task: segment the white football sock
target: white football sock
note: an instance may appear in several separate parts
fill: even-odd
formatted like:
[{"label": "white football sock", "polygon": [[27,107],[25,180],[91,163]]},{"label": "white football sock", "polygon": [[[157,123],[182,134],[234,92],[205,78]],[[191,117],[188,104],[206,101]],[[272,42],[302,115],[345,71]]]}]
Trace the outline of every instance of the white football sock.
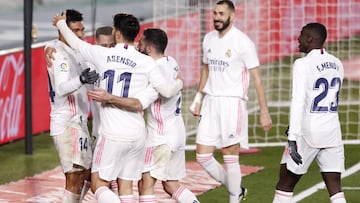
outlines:
[{"label": "white football sock", "polygon": [[139,203],[156,203],[156,196],[154,195],[141,195],[139,198]]},{"label": "white football sock", "polygon": [[172,198],[176,200],[180,203],[199,203],[199,201],[193,193],[188,189],[181,185],[172,195]]},{"label": "white football sock", "polygon": [[330,197],[331,203],[346,203],[346,200],[343,192],[339,192],[335,194]]},{"label": "white football sock", "polygon": [[275,194],[274,196],[273,203],[291,203],[292,201],[293,196],[293,192],[288,192],[277,190],[275,190]]},{"label": "white football sock", "polygon": [[97,189],[95,192],[95,196],[98,202],[99,203],[107,203],[111,202],[112,203],[120,203],[120,201],[119,197],[112,192],[109,188],[105,186],[102,186],[98,188]]},{"label": "white football sock", "polygon": [[64,192],[64,194],[63,203],[79,203],[80,201],[80,194],[76,194],[69,191],[65,189]]},{"label": "white football sock", "polygon": [[226,173],[222,165],[214,158],[212,153],[204,154],[198,154],[197,152],[196,157],[196,159],[199,164],[206,170],[209,175],[217,181],[226,186],[227,187],[226,177]]},{"label": "white football sock", "polygon": [[135,199],[134,195],[121,195],[120,197],[121,203],[135,203],[136,202]]},{"label": "white football sock", "polygon": [[224,162],[226,167],[227,175],[227,183],[229,194],[229,202],[232,203],[238,203],[239,201],[239,196],[241,193],[241,183],[242,177],[240,169],[239,159],[239,155],[224,155]]}]

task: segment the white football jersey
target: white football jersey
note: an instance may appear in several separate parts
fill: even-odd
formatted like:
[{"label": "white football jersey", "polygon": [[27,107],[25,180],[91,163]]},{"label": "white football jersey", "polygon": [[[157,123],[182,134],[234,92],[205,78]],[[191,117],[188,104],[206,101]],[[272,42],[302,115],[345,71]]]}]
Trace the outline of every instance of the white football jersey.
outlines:
[{"label": "white football jersey", "polygon": [[235,27],[232,27],[221,39],[219,36],[219,31],[213,30],[205,35],[203,43],[203,63],[208,65],[209,69],[209,74],[206,85],[203,90],[204,93],[214,96],[226,96],[239,97],[247,101],[247,95],[250,77],[249,74],[248,69],[254,68],[259,66],[259,62],[255,45],[248,36]]},{"label": "white football jersey", "polygon": [[343,82],[344,72],[343,66],[340,60],[327,52],[323,49],[314,49],[304,57],[296,60],[293,65],[292,91],[292,95],[290,111],[290,118],[289,139],[294,140],[298,136],[303,136],[306,141],[310,146],[319,148],[336,146],[342,144],[341,130],[338,113],[339,96],[340,88]]},{"label": "white football jersey", "polygon": [[48,67],[49,91],[51,108],[50,119],[51,117],[50,128],[50,135],[59,135],[68,127],[70,122],[77,123],[86,121],[88,113],[88,102],[86,88],[85,86],[81,84],[79,77],[82,69],[79,65],[79,59],[76,53],[69,47],[62,42],[58,40],[53,44],[56,50],[52,67]]},{"label": "white football jersey", "polygon": [[[148,129],[147,146],[157,146],[163,144],[168,144],[173,151],[185,145],[185,128],[183,120],[181,113],[181,105],[182,101],[181,92],[180,90],[174,97],[167,98],[160,96],[147,110],[148,113],[147,122]],[[159,65],[162,75],[167,79],[167,83],[175,82],[177,75],[179,71],[179,67],[175,59],[169,56],[166,56],[161,58],[156,61]]]},{"label": "white football jersey", "polygon": [[[100,87],[112,94],[121,97],[135,97],[146,89],[149,84],[155,87],[164,83],[164,79],[159,71],[156,63],[152,58],[137,51],[134,46],[130,46],[126,44],[118,44],[113,48],[106,48],[99,46],[82,43],[79,50],[84,59],[95,65],[101,76]],[[126,140],[134,140],[146,134],[145,123],[143,117],[142,112],[131,112],[109,105],[102,105],[100,112],[100,133],[115,139]]]}]

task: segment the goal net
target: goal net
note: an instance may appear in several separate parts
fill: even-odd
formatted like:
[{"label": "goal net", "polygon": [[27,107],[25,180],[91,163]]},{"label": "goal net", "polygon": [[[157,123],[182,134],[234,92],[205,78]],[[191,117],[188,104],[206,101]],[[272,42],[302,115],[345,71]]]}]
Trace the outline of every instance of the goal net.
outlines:
[{"label": "goal net", "polygon": [[[298,58],[302,56],[299,52],[297,38],[302,27],[309,22],[321,22],[328,28],[328,38],[326,44],[326,50],[343,60],[345,71],[345,78],[340,95],[340,102],[339,113],[343,136],[345,143],[360,143],[359,113],[360,93],[360,70],[360,22],[360,5],[357,0],[263,0],[234,0],[236,11],[235,25],[249,36],[256,43],[261,64],[261,72],[266,91],[269,108],[273,122],[273,128],[268,132],[263,131],[259,122],[260,113],[258,107],[256,93],[251,82],[249,94],[248,108],[249,112],[249,142],[254,146],[275,145],[282,144],[286,139],[284,132],[288,124],[289,114],[289,103],[291,95],[291,64]],[[205,33],[213,29],[212,10],[216,2],[215,0],[154,0],[154,13],[153,26],[163,29],[168,33],[169,42],[166,54],[173,56],[179,62],[185,82],[185,87],[183,91],[183,98],[182,109],[188,135],[195,135],[198,122],[198,118],[193,117],[188,109],[194,97],[200,74],[201,62],[201,42]]]}]

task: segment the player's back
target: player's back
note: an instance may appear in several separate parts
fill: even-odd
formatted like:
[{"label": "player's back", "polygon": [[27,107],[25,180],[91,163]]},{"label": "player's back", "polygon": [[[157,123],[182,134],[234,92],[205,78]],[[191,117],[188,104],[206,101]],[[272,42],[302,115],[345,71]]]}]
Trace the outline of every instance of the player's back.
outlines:
[{"label": "player's back", "polygon": [[[303,126],[302,130],[308,142],[311,142],[311,145],[315,145],[319,146],[322,145],[333,146],[341,143],[341,132],[338,114],[338,109],[340,88],[342,84],[344,75],[343,65],[340,60],[323,50],[319,49],[314,49],[305,57],[294,63],[303,64],[303,66],[306,70],[305,74],[306,78],[305,108]],[[295,74],[294,77],[298,77]]]},{"label": "player's back", "polygon": [[[89,62],[94,63],[101,75],[100,87],[106,90],[113,95],[121,97],[134,97],[148,86],[151,80],[153,81],[151,72],[157,68],[157,65],[152,58],[137,51],[134,46],[130,46],[126,44],[118,44],[113,48],[106,48],[99,46],[94,46],[88,49],[88,56],[84,57],[88,59],[92,57],[96,57]],[[141,136],[145,136],[145,126],[142,112],[130,112],[111,105],[102,105],[100,113],[100,133],[115,139],[134,140]]]},{"label": "player's back", "polygon": [[[185,129],[183,119],[181,113],[181,107],[182,97],[180,90],[177,94],[169,98],[166,98],[161,96],[147,109],[149,113],[147,118],[148,132],[149,133],[148,140],[148,145],[157,145],[167,143],[174,149],[185,144]],[[161,58],[156,61],[159,66],[160,70],[162,74],[166,79],[168,83],[172,83],[176,81],[179,70],[179,67],[175,59],[169,56],[166,56]]]},{"label": "player's back", "polygon": [[[157,109],[156,111],[161,111],[162,119],[167,120],[175,118],[179,116],[181,112],[180,113],[181,101],[181,92],[180,90],[177,94],[169,98],[162,97],[161,94],[157,100],[161,101],[159,105],[161,105],[161,109]],[[179,67],[175,59],[169,56],[159,58],[156,62],[159,66],[160,71],[163,76],[166,80],[167,83],[173,83],[177,80],[177,76],[179,71]],[[151,106],[152,112],[151,118],[153,118],[156,114],[154,109],[156,104],[152,104]]]}]

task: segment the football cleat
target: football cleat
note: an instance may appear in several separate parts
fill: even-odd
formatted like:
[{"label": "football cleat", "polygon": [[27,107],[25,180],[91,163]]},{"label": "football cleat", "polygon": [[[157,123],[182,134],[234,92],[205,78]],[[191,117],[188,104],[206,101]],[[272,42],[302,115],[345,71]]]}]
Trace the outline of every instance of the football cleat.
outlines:
[{"label": "football cleat", "polygon": [[243,200],[246,200],[247,193],[247,189],[243,187],[241,187],[241,194],[239,196],[239,203]]}]

